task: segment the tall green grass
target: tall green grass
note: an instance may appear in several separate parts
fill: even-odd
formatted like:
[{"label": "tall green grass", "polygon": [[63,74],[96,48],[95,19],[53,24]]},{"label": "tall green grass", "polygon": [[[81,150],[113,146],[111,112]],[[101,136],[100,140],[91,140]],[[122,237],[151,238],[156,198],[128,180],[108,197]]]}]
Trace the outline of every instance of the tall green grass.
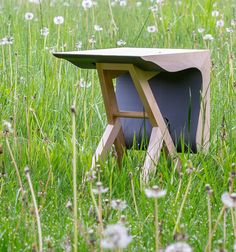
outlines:
[{"label": "tall green grass", "polygon": [[[1,0],[0,5],[0,39],[12,35],[14,39],[12,45],[0,45],[0,121],[6,120],[12,123],[13,133],[7,136],[27,194],[22,198],[15,168],[6,143],[6,137],[2,132],[0,140],[3,152],[0,156],[0,251],[30,251],[38,248],[38,237],[33,202],[23,168],[28,166],[36,195],[41,222],[44,247],[46,251],[64,251],[66,244],[73,245],[73,212],[66,207],[67,201],[73,201],[72,156],[73,158],[71,105],[76,101],[77,192],[78,196],[78,251],[95,251],[88,229],[94,229],[95,247],[99,248],[99,238],[96,234],[97,225],[96,214],[91,196],[90,186],[95,187],[96,180],[91,184],[82,180],[90,167],[93,153],[106,124],[106,118],[97,76],[94,70],[81,70],[69,63],[55,58],[51,55],[52,50],[63,51],[76,50],[76,43],[82,40],[82,49],[117,47],[117,40],[123,39],[127,46],[147,47],[194,48],[210,48],[212,61],[211,84],[211,145],[208,153],[188,154],[179,154],[184,166],[182,178],[173,171],[173,163],[162,154],[156,173],[150,180],[150,186],[157,184],[167,190],[167,195],[158,204],[158,217],[161,224],[160,245],[163,248],[174,241],[173,232],[178,214],[189,180],[185,165],[190,158],[196,170],[192,176],[192,180],[177,230],[187,235],[187,242],[197,251],[203,251],[208,241],[208,217],[207,194],[204,186],[209,183],[214,192],[211,197],[213,226],[222,207],[221,194],[228,190],[229,173],[233,170],[232,164],[236,162],[236,87],[235,54],[236,50],[235,27],[231,25],[231,20],[235,20],[236,5],[233,0],[222,1],[202,0],[195,1],[183,0],[181,5],[178,1],[166,0],[156,13],[150,12],[151,1],[142,1],[142,7],[136,7],[136,1],[128,0],[127,7],[114,6],[111,13],[107,1],[97,1],[97,5],[90,9],[84,11],[80,1],[56,1],[42,0],[41,5],[30,3],[25,0]],[[119,199],[126,200],[128,207],[123,211],[133,240],[126,251],[153,251],[155,247],[154,201],[146,198],[143,187],[140,183],[141,166],[144,160],[144,153],[137,151],[128,151],[123,161],[123,168],[119,169],[113,156],[108,156],[107,161],[101,163],[100,179],[109,190],[103,197],[103,226],[118,222],[118,216],[104,200]],[[230,211],[227,211],[227,238],[224,247],[233,252],[234,237]],[[212,248],[217,248],[218,240],[223,238],[223,218],[214,236]],[[54,16],[64,16],[64,23],[59,26],[53,23]],[[156,24],[158,29],[157,33],[147,33],[147,26]],[[39,34],[42,27],[49,27],[49,35],[45,38]],[[90,87],[84,88],[79,85],[80,78],[92,83]],[[28,21],[24,19],[25,12],[33,12],[34,20]],[[225,25],[221,28],[216,28],[216,20],[223,18]],[[204,41],[203,36],[209,33],[214,37],[214,41]],[[95,24],[102,25],[103,31],[97,33],[94,29]],[[220,12],[219,17],[212,17],[213,9]],[[96,41],[94,45],[88,42],[93,35]],[[134,192],[139,216],[136,211],[132,187]],[[180,180],[182,184],[176,201],[177,192]],[[198,33],[198,28],[205,28],[204,34]],[[231,27],[232,33],[226,32],[226,27]],[[112,15],[118,30],[111,21]],[[132,184],[130,177],[132,172]]]}]

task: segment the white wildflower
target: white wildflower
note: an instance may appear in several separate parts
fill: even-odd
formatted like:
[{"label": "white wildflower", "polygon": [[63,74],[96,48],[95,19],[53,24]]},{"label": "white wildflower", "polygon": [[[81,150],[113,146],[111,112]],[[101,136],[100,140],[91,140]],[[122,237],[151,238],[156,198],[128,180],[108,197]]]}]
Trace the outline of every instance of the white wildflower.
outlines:
[{"label": "white wildflower", "polygon": [[149,11],[150,10],[153,12],[157,12],[158,10],[158,6],[156,5],[149,7]]},{"label": "white wildflower", "polygon": [[78,41],[75,45],[76,49],[79,50],[82,48],[82,41]]},{"label": "white wildflower", "polygon": [[91,182],[95,180],[96,178],[96,171],[92,169],[90,169],[86,174],[87,181]]},{"label": "white wildflower", "polygon": [[203,39],[206,40],[213,41],[214,39],[212,35],[211,34],[207,34],[203,36]]},{"label": "white wildflower", "polygon": [[9,122],[5,120],[3,120],[3,129],[4,133],[13,133],[13,131],[12,124]]},{"label": "white wildflower", "polygon": [[236,193],[231,193],[231,194],[227,192],[226,192],[222,194],[221,199],[224,205],[229,208],[236,208]]},{"label": "white wildflower", "polygon": [[53,20],[56,25],[59,25],[64,23],[64,17],[60,16],[56,16],[56,18],[55,16]]},{"label": "white wildflower", "polygon": [[115,224],[113,225],[108,225],[104,232],[104,238],[105,239],[101,240],[101,245],[103,248],[110,249],[119,249],[119,248],[123,249],[127,247],[131,241],[132,240],[132,236],[129,236],[126,228],[121,224]]},{"label": "white wildflower", "polygon": [[66,208],[71,209],[72,209],[72,202],[69,200],[66,204]]},{"label": "white wildflower", "polygon": [[42,0],[29,0],[29,3],[41,4],[39,3],[42,2]]},{"label": "white wildflower", "polygon": [[29,21],[33,19],[34,15],[34,14],[30,12],[26,12],[25,15],[25,20]]},{"label": "white wildflower", "polygon": [[82,88],[89,88],[91,86],[91,82],[89,82],[85,81],[82,77],[78,82],[77,85],[81,87]]},{"label": "white wildflower", "polygon": [[114,1],[111,1],[111,6],[113,7],[117,4],[116,0],[112,0]]},{"label": "white wildflower", "polygon": [[88,42],[93,45],[96,43],[95,37],[96,36],[92,35],[91,38],[89,38]]},{"label": "white wildflower", "polygon": [[231,26],[236,26],[236,20],[232,19],[231,22]]},{"label": "white wildflower", "polygon": [[198,32],[201,33],[202,33],[206,30],[203,28],[198,28]]},{"label": "white wildflower", "polygon": [[123,201],[119,199],[115,200],[112,200],[111,205],[112,208],[116,210],[120,211],[124,210],[127,206],[126,201]]},{"label": "white wildflower", "polygon": [[217,20],[216,25],[216,27],[223,27],[224,25],[224,20],[220,19],[222,20]]},{"label": "white wildflower", "polygon": [[92,0],[83,0],[82,2],[82,6],[85,10],[90,8],[94,5],[93,4]]},{"label": "white wildflower", "polygon": [[151,33],[157,32],[157,27],[153,25],[154,26],[148,26],[147,29],[148,32]]},{"label": "white wildflower", "polygon": [[97,31],[102,31],[104,29],[99,25],[95,24],[94,26],[94,30]]},{"label": "white wildflower", "polygon": [[145,189],[145,193],[148,198],[160,198],[165,196],[166,194],[166,190],[161,190],[158,186],[154,186],[150,189]]},{"label": "white wildflower", "polygon": [[231,27],[227,27],[226,30],[226,32],[231,33],[233,32],[233,29]]},{"label": "white wildflower", "polygon": [[13,44],[14,38],[12,36],[8,36],[3,38],[0,40],[0,45],[9,45]]},{"label": "white wildflower", "polygon": [[0,45],[6,45],[7,43],[7,38],[5,37],[0,40]]},{"label": "white wildflower", "polygon": [[121,7],[125,7],[127,4],[127,0],[120,0],[120,5]]},{"label": "white wildflower", "polygon": [[141,3],[143,2],[139,1],[137,3],[136,1],[136,6],[139,7],[143,4]]},{"label": "white wildflower", "polygon": [[212,13],[212,17],[218,17],[219,15],[219,11],[215,10],[213,10]]},{"label": "white wildflower", "polygon": [[105,188],[103,187],[101,182],[97,182],[96,186],[97,184],[97,188],[93,188],[92,191],[94,194],[99,194],[106,193],[108,190],[108,188]]},{"label": "white wildflower", "polygon": [[187,243],[183,242],[178,242],[174,243],[168,246],[165,250],[165,252],[190,252],[194,251],[192,249]]},{"label": "white wildflower", "polygon": [[126,45],[126,42],[123,40],[121,39],[117,41],[117,46],[122,46]]},{"label": "white wildflower", "polygon": [[70,6],[69,2],[65,2],[64,1],[63,6],[68,7]]},{"label": "white wildflower", "polygon": [[40,31],[40,34],[45,37],[48,36],[49,32],[49,29],[47,27],[43,27]]}]

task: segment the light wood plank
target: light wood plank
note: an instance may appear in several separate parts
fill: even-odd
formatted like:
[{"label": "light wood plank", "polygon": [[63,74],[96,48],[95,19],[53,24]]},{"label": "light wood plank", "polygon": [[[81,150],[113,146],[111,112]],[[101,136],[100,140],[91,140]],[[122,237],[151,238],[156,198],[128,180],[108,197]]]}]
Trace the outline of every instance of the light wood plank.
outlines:
[{"label": "light wood plank", "polygon": [[175,156],[176,156],[177,152],[174,144],[167,127],[164,119],[159,108],[151,89],[149,84],[147,80],[143,78],[142,71],[136,67],[134,65],[130,70],[130,74],[136,88],[138,92],[140,98],[145,108],[145,109],[149,116],[149,119],[153,127],[159,127],[165,143],[170,155]]},{"label": "light wood plank", "polygon": [[159,127],[153,127],[152,130],[149,143],[147,152],[146,156],[142,170],[142,178],[145,183],[147,183],[148,182],[150,173],[154,173],[156,170],[156,168],[160,155],[163,144],[163,135],[162,135],[160,130]]},{"label": "light wood plank", "polygon": [[108,124],[99,143],[95,152],[92,158],[92,162],[91,169],[95,168],[96,164],[96,163],[99,159],[103,159],[104,157],[110,149],[118,135],[121,129],[121,124],[118,118],[114,122],[114,124]]},{"label": "light wood plank", "polygon": [[148,114],[146,112],[132,111],[117,111],[119,112],[115,112],[113,115],[116,117],[131,118],[148,118]]},{"label": "light wood plank", "polygon": [[122,70],[118,71],[116,70],[113,70],[109,71],[109,72],[111,79],[114,79],[118,77],[123,74],[127,73],[127,71],[126,70]]},{"label": "light wood plank", "polygon": [[[114,122],[119,120],[120,119],[114,116],[119,111],[117,103],[116,97],[112,80],[113,75],[114,77],[114,72],[112,71],[104,70],[104,64],[100,63],[99,63],[95,66],[97,66],[97,71],[98,73],[101,86],[102,93],[105,107],[107,116],[108,124],[114,124]],[[122,159],[123,155],[123,150],[125,147],[125,141],[123,133],[121,127],[113,142],[113,144],[115,140],[115,145],[118,157],[118,161]]]}]

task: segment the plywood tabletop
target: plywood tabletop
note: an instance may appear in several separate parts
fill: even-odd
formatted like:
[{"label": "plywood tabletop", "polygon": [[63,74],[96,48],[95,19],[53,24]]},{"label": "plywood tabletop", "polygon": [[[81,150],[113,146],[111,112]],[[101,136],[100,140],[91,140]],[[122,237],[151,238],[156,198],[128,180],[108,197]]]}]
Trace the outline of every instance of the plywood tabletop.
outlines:
[{"label": "plywood tabletop", "polygon": [[141,48],[123,47],[121,48],[98,49],[90,50],[75,51],[61,52],[57,52],[53,53],[54,56],[60,58],[67,60],[78,67],[88,69],[95,69],[97,63],[104,63],[133,64],[139,67],[144,70],[153,71],[159,71],[163,70],[170,71],[177,71],[193,67],[197,68],[200,70],[204,64],[206,58],[209,58],[209,50],[183,49],[150,48]]},{"label": "plywood tabletop", "polygon": [[63,55],[67,56],[71,55],[72,56],[90,55],[97,56],[128,56],[139,57],[155,55],[175,54],[190,53],[197,53],[207,51],[207,50],[186,49],[176,49],[156,48],[141,48],[125,47],[121,47],[123,48],[118,48],[98,49],[90,50],[74,51],[62,52],[58,52],[52,53],[56,56],[59,55]]}]

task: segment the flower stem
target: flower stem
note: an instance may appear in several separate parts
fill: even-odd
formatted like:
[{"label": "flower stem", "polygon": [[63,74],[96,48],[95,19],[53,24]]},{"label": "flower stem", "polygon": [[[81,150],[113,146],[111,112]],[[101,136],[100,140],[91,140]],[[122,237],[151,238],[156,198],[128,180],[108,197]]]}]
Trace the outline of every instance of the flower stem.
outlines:
[{"label": "flower stem", "polygon": [[31,180],[28,167],[25,168],[25,173],[30,189],[31,194],[33,201],[35,213],[37,224],[38,231],[39,247],[39,252],[43,252],[43,245],[42,234],[40,218],[38,209],[36,200],[34,191]]},{"label": "flower stem", "polygon": [[[208,239],[210,238],[212,231],[212,227],[211,212],[211,205],[210,196],[211,195],[207,194],[208,210]],[[211,247],[212,245],[211,240],[208,247],[208,251],[211,252]]]},{"label": "flower stem", "polygon": [[205,251],[207,251],[209,247],[210,243],[211,244],[213,236],[216,230],[218,225],[219,225],[220,220],[222,216],[223,215],[226,208],[227,207],[223,206],[219,214],[215,224],[210,235],[209,234],[208,242],[206,246]]},{"label": "flower stem", "polygon": [[131,184],[132,195],[134,203],[136,213],[139,218],[139,214],[136,200],[135,193],[134,185],[133,180],[133,174],[131,173],[128,175],[130,176]]},{"label": "flower stem", "polygon": [[11,148],[8,138],[7,136],[6,138],[6,142],[9,153],[14,166],[16,171],[16,173],[20,187],[22,195],[24,195],[24,189],[22,181],[19,170],[17,165],[12,151]]},{"label": "flower stem", "polygon": [[158,215],[158,201],[156,197],[155,199],[155,246],[156,250],[154,251],[158,252],[159,250],[159,230]]},{"label": "flower stem", "polygon": [[76,163],[77,159],[76,158],[77,154],[76,145],[76,118],[75,107],[73,106],[72,110],[71,108],[72,114],[72,136],[73,154],[72,162],[73,174],[73,211],[74,229],[74,252],[77,252],[78,234],[77,212],[77,178]]},{"label": "flower stem", "polygon": [[192,180],[192,175],[191,173],[187,186],[184,196],[184,197],[182,201],[178,216],[177,218],[173,232],[173,235],[175,235],[177,229],[182,215],[183,208],[187,198],[188,192],[189,194],[190,187]]}]

